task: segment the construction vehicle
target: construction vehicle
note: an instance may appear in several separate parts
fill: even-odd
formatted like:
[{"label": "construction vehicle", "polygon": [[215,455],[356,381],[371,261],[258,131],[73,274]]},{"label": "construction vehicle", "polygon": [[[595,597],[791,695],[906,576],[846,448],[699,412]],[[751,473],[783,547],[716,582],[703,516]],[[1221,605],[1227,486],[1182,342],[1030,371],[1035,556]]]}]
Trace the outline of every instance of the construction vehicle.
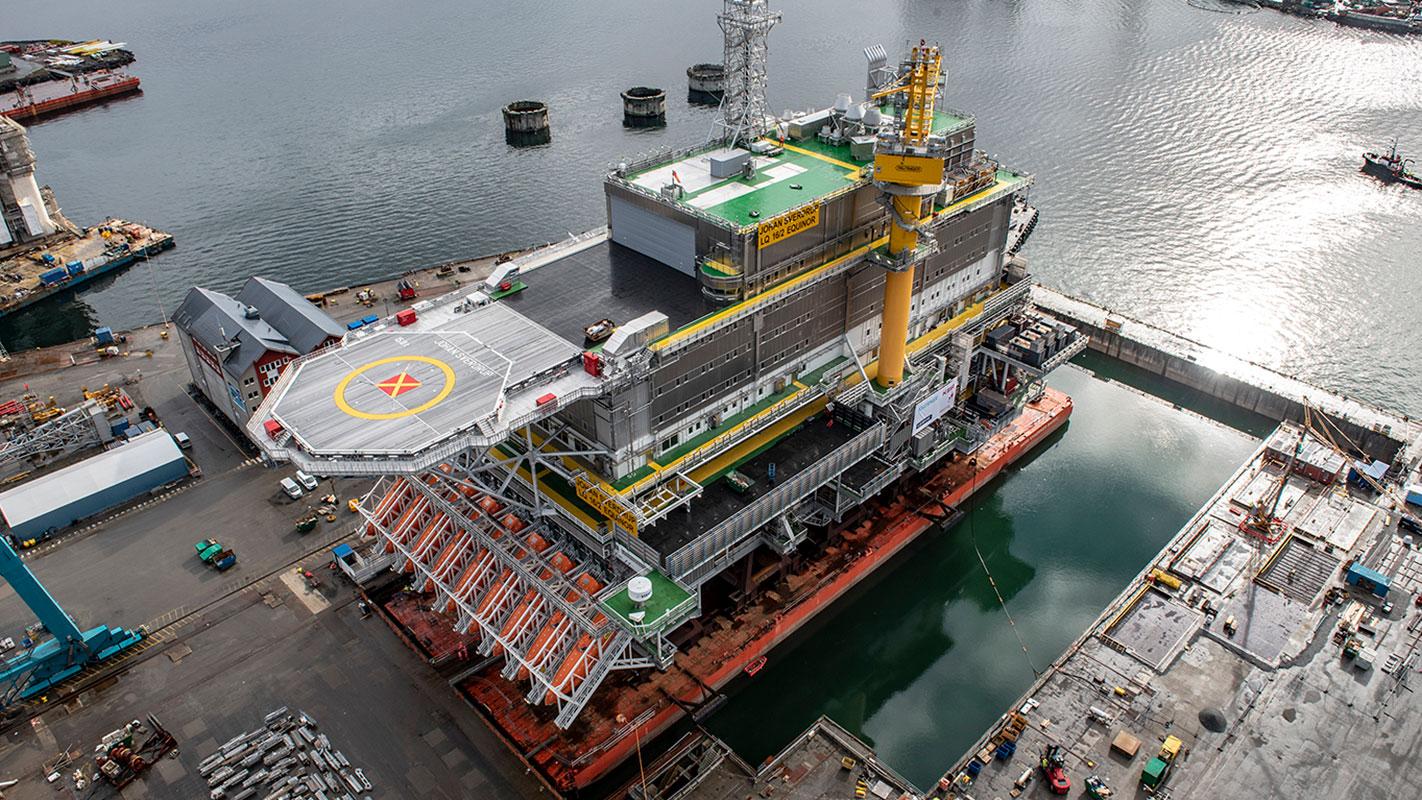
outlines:
[{"label": "construction vehicle", "polygon": [[1161,790],[1183,748],[1183,741],[1174,735],[1166,737],[1158,754],[1148,762],[1142,772],[1141,779],[1141,785],[1148,794],[1155,794]]},{"label": "construction vehicle", "polygon": [[213,539],[204,539],[194,545],[197,554],[201,561],[219,571],[224,571],[236,564],[236,557],[233,551],[224,547],[221,543]]},{"label": "construction vehicle", "polygon": [[76,674],[88,666],[105,661],[143,640],[144,630],[132,631],[106,625],[83,631],[48,592],[15,552],[6,538],[0,536],[0,574],[53,637],[0,664],[0,710],[16,701],[32,697]]},{"label": "construction vehicle", "polygon": [[1051,745],[1043,751],[1040,764],[1051,793],[1058,795],[1066,795],[1070,792],[1071,784],[1065,769],[1065,753],[1059,745]]}]

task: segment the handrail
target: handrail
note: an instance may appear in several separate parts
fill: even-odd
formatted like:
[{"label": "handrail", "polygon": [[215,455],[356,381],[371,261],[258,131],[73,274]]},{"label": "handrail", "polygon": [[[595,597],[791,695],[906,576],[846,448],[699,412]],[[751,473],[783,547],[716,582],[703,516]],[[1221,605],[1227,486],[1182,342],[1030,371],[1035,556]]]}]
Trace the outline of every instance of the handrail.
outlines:
[{"label": "handrail", "polygon": [[666,557],[665,564],[671,577],[688,585],[696,585],[702,575],[724,555],[734,550],[745,538],[795,502],[812,492],[835,475],[851,466],[882,445],[885,432],[883,423],[878,423],[860,433],[827,456],[750,503],[730,517]]}]

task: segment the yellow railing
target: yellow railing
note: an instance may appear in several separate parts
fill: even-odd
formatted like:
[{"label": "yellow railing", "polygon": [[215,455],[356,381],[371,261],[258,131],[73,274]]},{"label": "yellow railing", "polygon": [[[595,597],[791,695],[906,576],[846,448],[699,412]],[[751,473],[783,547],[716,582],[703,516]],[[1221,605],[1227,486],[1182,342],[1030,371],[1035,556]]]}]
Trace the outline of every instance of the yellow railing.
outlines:
[{"label": "yellow railing", "polygon": [[598,484],[580,474],[575,476],[575,492],[579,498],[595,508],[608,519],[635,536],[638,532],[638,525],[636,515],[622,503],[619,497],[606,491]]}]

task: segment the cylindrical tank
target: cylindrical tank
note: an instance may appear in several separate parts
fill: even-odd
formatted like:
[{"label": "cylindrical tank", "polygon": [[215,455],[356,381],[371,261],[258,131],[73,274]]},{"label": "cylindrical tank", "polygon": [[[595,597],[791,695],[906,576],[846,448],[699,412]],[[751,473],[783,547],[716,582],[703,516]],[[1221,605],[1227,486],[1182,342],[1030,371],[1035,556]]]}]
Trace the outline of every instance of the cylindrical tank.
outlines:
[{"label": "cylindrical tank", "polygon": [[724,91],[724,67],[720,64],[695,64],[687,69],[688,83],[688,103],[704,105],[718,105],[721,101]]},{"label": "cylindrical tank", "polygon": [[665,92],[658,88],[638,86],[622,92],[624,111],[624,124],[630,127],[654,127],[664,125],[666,112]]},{"label": "cylindrical tank", "polygon": [[519,146],[545,143],[551,140],[548,109],[544,102],[525,100],[512,102],[502,110],[506,132],[506,141],[512,145]]}]

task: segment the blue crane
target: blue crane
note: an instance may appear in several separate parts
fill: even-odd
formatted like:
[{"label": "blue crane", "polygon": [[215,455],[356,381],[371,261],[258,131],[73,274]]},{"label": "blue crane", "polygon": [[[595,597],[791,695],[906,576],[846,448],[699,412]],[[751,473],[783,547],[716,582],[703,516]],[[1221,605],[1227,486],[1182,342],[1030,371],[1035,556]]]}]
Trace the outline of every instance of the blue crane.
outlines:
[{"label": "blue crane", "polygon": [[101,662],[143,640],[144,632],[104,626],[82,631],[20,558],[4,536],[0,536],[0,574],[53,637],[5,661],[0,669],[0,709],[44,691],[94,664]]}]

